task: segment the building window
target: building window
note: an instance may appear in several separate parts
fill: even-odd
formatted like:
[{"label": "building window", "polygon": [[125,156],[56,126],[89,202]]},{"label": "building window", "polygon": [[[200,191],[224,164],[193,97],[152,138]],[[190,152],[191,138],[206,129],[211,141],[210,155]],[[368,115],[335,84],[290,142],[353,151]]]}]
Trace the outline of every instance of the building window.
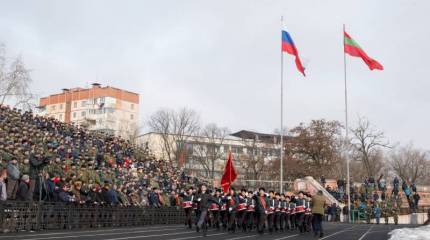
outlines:
[{"label": "building window", "polygon": [[56,105],[52,105],[51,108],[51,110],[56,110]]},{"label": "building window", "polygon": [[134,115],[132,113],[130,116],[131,121],[132,120],[134,119]]},{"label": "building window", "polygon": [[130,106],[131,110],[134,110],[134,104],[131,104]]},{"label": "building window", "polygon": [[59,120],[63,120],[63,115],[61,113],[59,116]]},{"label": "building window", "polygon": [[77,108],[77,102],[74,102],[74,108]]},{"label": "building window", "polygon": [[60,104],[60,110],[64,109],[63,108],[63,104]]},{"label": "building window", "polygon": [[77,116],[76,112],[73,112],[73,118],[76,118],[76,114]]},{"label": "building window", "polygon": [[86,116],[86,112],[84,111],[81,112],[81,117],[85,117]]},{"label": "building window", "polygon": [[86,105],[86,101],[82,101],[81,103],[81,107],[85,107]]}]

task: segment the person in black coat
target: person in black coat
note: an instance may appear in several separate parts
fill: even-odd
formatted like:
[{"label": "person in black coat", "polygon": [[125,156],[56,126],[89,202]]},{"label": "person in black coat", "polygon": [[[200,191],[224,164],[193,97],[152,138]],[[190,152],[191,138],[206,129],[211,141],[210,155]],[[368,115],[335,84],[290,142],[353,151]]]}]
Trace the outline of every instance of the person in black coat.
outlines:
[{"label": "person in black coat", "polygon": [[[195,201],[196,201],[198,205],[198,209],[200,210],[200,214],[199,219],[197,223],[197,230],[201,228],[205,222],[207,217],[208,210],[211,204],[214,203],[221,207],[221,204],[211,195],[209,193],[207,189],[207,186],[203,184],[200,189],[200,190],[196,196]],[[207,226],[205,226],[203,233],[206,234]]]},{"label": "person in black coat", "polygon": [[255,213],[257,217],[257,230],[259,234],[263,234],[264,232],[264,227],[266,220],[266,212],[269,206],[269,203],[268,198],[266,195],[265,190],[264,188],[260,188],[258,193],[253,196],[253,198],[255,201]]},{"label": "person in black coat", "polygon": [[29,191],[30,187],[29,189],[30,180],[28,175],[23,175],[17,191],[16,198],[19,201],[28,201],[32,200],[30,197]]}]

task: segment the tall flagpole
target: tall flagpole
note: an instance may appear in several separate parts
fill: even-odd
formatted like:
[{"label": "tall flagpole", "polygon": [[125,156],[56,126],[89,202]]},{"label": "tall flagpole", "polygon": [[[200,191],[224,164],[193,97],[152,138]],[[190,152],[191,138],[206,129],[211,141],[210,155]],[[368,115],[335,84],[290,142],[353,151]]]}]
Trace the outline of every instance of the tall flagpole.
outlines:
[{"label": "tall flagpole", "polygon": [[[347,87],[347,81],[346,62],[345,45],[344,38],[345,28],[345,24],[343,24],[343,36],[342,41],[343,39],[344,53],[344,90],[345,98],[344,96],[345,106],[345,128],[346,132],[345,136],[346,144],[348,145],[349,139],[348,135],[349,131],[348,122],[348,108]],[[345,157],[346,155],[347,161],[347,186],[348,206],[348,222],[351,222],[351,207],[350,186],[350,160],[348,155],[348,151],[347,151]],[[347,145],[347,150],[349,147],[349,145],[348,147]]]},{"label": "tall flagpole", "polygon": [[[282,36],[281,39],[281,86],[281,101],[280,108],[281,106],[280,113],[281,111],[280,122],[280,194],[284,193],[283,192],[283,157],[284,153],[283,148],[283,60],[282,41]],[[283,25],[283,16],[281,16],[281,33],[282,35]]]}]

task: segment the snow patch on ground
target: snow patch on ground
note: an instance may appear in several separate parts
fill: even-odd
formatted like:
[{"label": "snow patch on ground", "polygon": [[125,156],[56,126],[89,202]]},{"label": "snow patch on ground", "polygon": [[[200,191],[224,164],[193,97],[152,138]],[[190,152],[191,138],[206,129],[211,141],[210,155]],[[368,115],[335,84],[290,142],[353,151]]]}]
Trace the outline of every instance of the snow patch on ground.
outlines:
[{"label": "snow patch on ground", "polygon": [[430,240],[430,225],[427,226],[426,226],[415,228],[401,228],[393,230],[388,234],[391,235],[391,236],[389,240]]}]

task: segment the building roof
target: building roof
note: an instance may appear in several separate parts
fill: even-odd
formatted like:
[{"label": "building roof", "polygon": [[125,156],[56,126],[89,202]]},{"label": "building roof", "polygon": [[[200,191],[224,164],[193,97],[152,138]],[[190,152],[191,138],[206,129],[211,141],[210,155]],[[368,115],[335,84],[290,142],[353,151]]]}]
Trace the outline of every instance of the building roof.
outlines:
[{"label": "building roof", "polygon": [[86,99],[90,98],[103,97],[113,97],[119,99],[123,101],[128,101],[134,103],[139,104],[139,94],[132,92],[109,86],[101,87],[97,83],[92,85],[94,87],[85,89],[80,87],[68,89],[64,88],[62,93],[55,94],[45,97],[40,98],[39,106],[42,107],[47,105],[52,104],[62,103],[68,101],[74,101]]},{"label": "building roof", "polygon": [[[262,133],[246,130],[242,130],[235,133],[232,133],[231,136],[233,136],[244,139],[256,139],[263,142],[273,143],[277,143],[279,140],[279,135],[277,134],[272,134]],[[284,139],[287,139],[288,137],[289,136],[284,136]]]}]

